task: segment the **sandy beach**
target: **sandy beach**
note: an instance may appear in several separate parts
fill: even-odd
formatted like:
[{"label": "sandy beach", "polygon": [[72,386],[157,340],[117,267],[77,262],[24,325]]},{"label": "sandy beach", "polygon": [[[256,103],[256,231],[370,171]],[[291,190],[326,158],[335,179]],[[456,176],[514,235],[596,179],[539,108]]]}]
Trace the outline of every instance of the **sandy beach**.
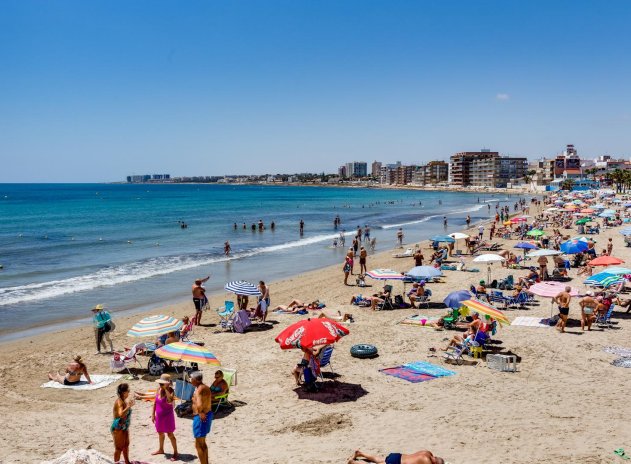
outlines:
[{"label": "sandy beach", "polygon": [[[428,348],[444,346],[454,332],[399,324],[407,315],[422,314],[439,317],[445,309],[403,309],[380,312],[349,305],[352,294],[377,292],[382,283],[368,279],[372,289],[343,285],[342,263],[271,284],[272,307],[295,299],[324,301],[328,312],[352,312],[355,322],[348,325],[351,333],[336,345],[332,361],[336,381],[327,379],[320,393],[306,393],[295,386],[290,371],[301,356],[298,350],[282,351],[273,339],[285,327],[305,316],[269,314],[267,326],[241,334],[221,332],[214,310],[204,313],[203,327],[196,327],[193,339],[204,341],[225,367],[238,369],[238,384],[230,390],[235,409],[217,414],[209,440],[211,463],[344,463],[355,449],[383,454],[428,449],[452,463],[609,463],[623,461],[612,453],[619,447],[631,448],[626,393],[630,371],[610,365],[615,356],[602,351],[606,345],[629,346],[630,316],[615,312],[615,328],[580,331],[580,312],[575,298],[570,309],[571,324],[564,335],[551,328],[511,326],[501,328],[495,336],[502,353],[514,353],[520,360],[517,373],[503,373],[488,368],[482,359],[461,366],[447,365]],[[47,372],[62,369],[77,353],[84,357],[91,374],[110,374],[110,355],[94,355],[94,332],[90,326],[6,343],[0,350],[1,392],[0,412],[6,419],[0,441],[0,463],[30,463],[53,459],[69,449],[94,448],[111,457],[113,449],[109,428],[116,384],[97,390],[84,392],[41,388]],[[165,456],[150,456],[157,447],[157,436],[150,418],[151,403],[137,402],[131,426],[131,459],[155,463],[168,462]],[[416,384],[383,374],[378,370],[415,361],[428,361],[456,371],[456,375]],[[486,265],[471,264],[471,256],[464,256],[469,267],[479,267],[481,273],[446,271],[441,283],[431,283],[432,301],[440,303],[449,292],[466,288],[486,277]],[[368,269],[389,268],[404,272],[415,265],[412,258],[393,259],[393,249],[368,257]],[[187,461],[197,461],[189,418],[178,418],[176,434],[181,455]],[[631,263],[631,253],[616,229],[605,229],[596,238],[599,244],[613,237],[614,255]],[[140,315],[115,319],[114,348],[130,347],[134,340],[124,335]],[[550,301],[539,298],[540,304],[505,312],[511,320],[518,316],[550,317]],[[361,360],[350,356],[351,345],[366,342],[378,346],[379,357]],[[194,313],[191,300],[147,313],[183,316]],[[134,391],[155,387],[154,378],[143,372],[139,380],[128,381]],[[526,270],[512,270],[493,265],[494,278],[526,275]],[[210,297],[211,308],[219,308],[230,295],[221,292]],[[571,285],[586,290],[573,267]],[[504,249],[512,249],[515,240],[499,240]],[[426,240],[421,244],[426,258],[431,254]],[[215,369],[201,367],[208,380]],[[403,284],[397,281],[394,293],[402,293]],[[414,237],[407,237],[407,246],[414,244]]]}]

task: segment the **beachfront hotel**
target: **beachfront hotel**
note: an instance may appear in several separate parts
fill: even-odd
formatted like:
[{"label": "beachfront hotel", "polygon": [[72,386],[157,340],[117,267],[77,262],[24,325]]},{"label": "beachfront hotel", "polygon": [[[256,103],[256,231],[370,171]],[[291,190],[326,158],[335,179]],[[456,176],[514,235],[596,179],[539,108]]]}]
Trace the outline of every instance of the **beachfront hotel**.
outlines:
[{"label": "beachfront hotel", "polygon": [[528,165],[528,161],[526,157],[512,157],[502,156],[497,152],[493,152],[488,149],[481,149],[480,151],[474,152],[458,152],[451,156],[450,170],[450,174],[449,178],[452,185],[460,187],[478,187],[501,188],[507,187],[511,181],[523,178],[527,173]]}]

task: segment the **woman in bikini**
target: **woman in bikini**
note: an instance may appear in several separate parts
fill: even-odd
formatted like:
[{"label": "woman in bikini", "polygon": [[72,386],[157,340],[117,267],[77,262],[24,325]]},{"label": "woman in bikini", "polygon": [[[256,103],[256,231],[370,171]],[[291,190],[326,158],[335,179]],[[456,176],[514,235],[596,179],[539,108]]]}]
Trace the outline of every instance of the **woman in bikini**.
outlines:
[{"label": "woman in bikini", "polygon": [[83,362],[81,356],[77,355],[72,362],[68,364],[64,375],[58,374],[48,373],[49,380],[52,380],[68,386],[80,384],[82,375],[84,375],[89,384],[93,383],[88,373],[86,365]]}]

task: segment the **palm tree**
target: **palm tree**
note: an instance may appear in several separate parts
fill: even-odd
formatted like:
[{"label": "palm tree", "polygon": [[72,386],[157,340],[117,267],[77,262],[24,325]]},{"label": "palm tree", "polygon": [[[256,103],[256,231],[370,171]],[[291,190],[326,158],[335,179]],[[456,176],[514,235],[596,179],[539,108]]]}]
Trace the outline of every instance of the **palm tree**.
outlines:
[{"label": "palm tree", "polygon": [[573,188],[575,183],[573,179],[569,178],[566,178],[561,184],[561,189],[564,190],[571,191]]}]

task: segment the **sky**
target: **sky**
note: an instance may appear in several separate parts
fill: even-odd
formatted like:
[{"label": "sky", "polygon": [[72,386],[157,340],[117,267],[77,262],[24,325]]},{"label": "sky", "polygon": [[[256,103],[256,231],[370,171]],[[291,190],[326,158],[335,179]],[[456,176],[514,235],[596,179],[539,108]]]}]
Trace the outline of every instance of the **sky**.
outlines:
[{"label": "sky", "polygon": [[374,0],[174,1],[53,1],[5,0],[0,3],[0,182],[117,182],[132,174],[169,173],[174,176],[308,172],[336,172],[338,166],[350,160],[417,163],[448,158],[454,152],[484,148],[531,158],[554,155],[573,143],[583,157],[631,155],[631,33],[631,1],[597,1]]}]

